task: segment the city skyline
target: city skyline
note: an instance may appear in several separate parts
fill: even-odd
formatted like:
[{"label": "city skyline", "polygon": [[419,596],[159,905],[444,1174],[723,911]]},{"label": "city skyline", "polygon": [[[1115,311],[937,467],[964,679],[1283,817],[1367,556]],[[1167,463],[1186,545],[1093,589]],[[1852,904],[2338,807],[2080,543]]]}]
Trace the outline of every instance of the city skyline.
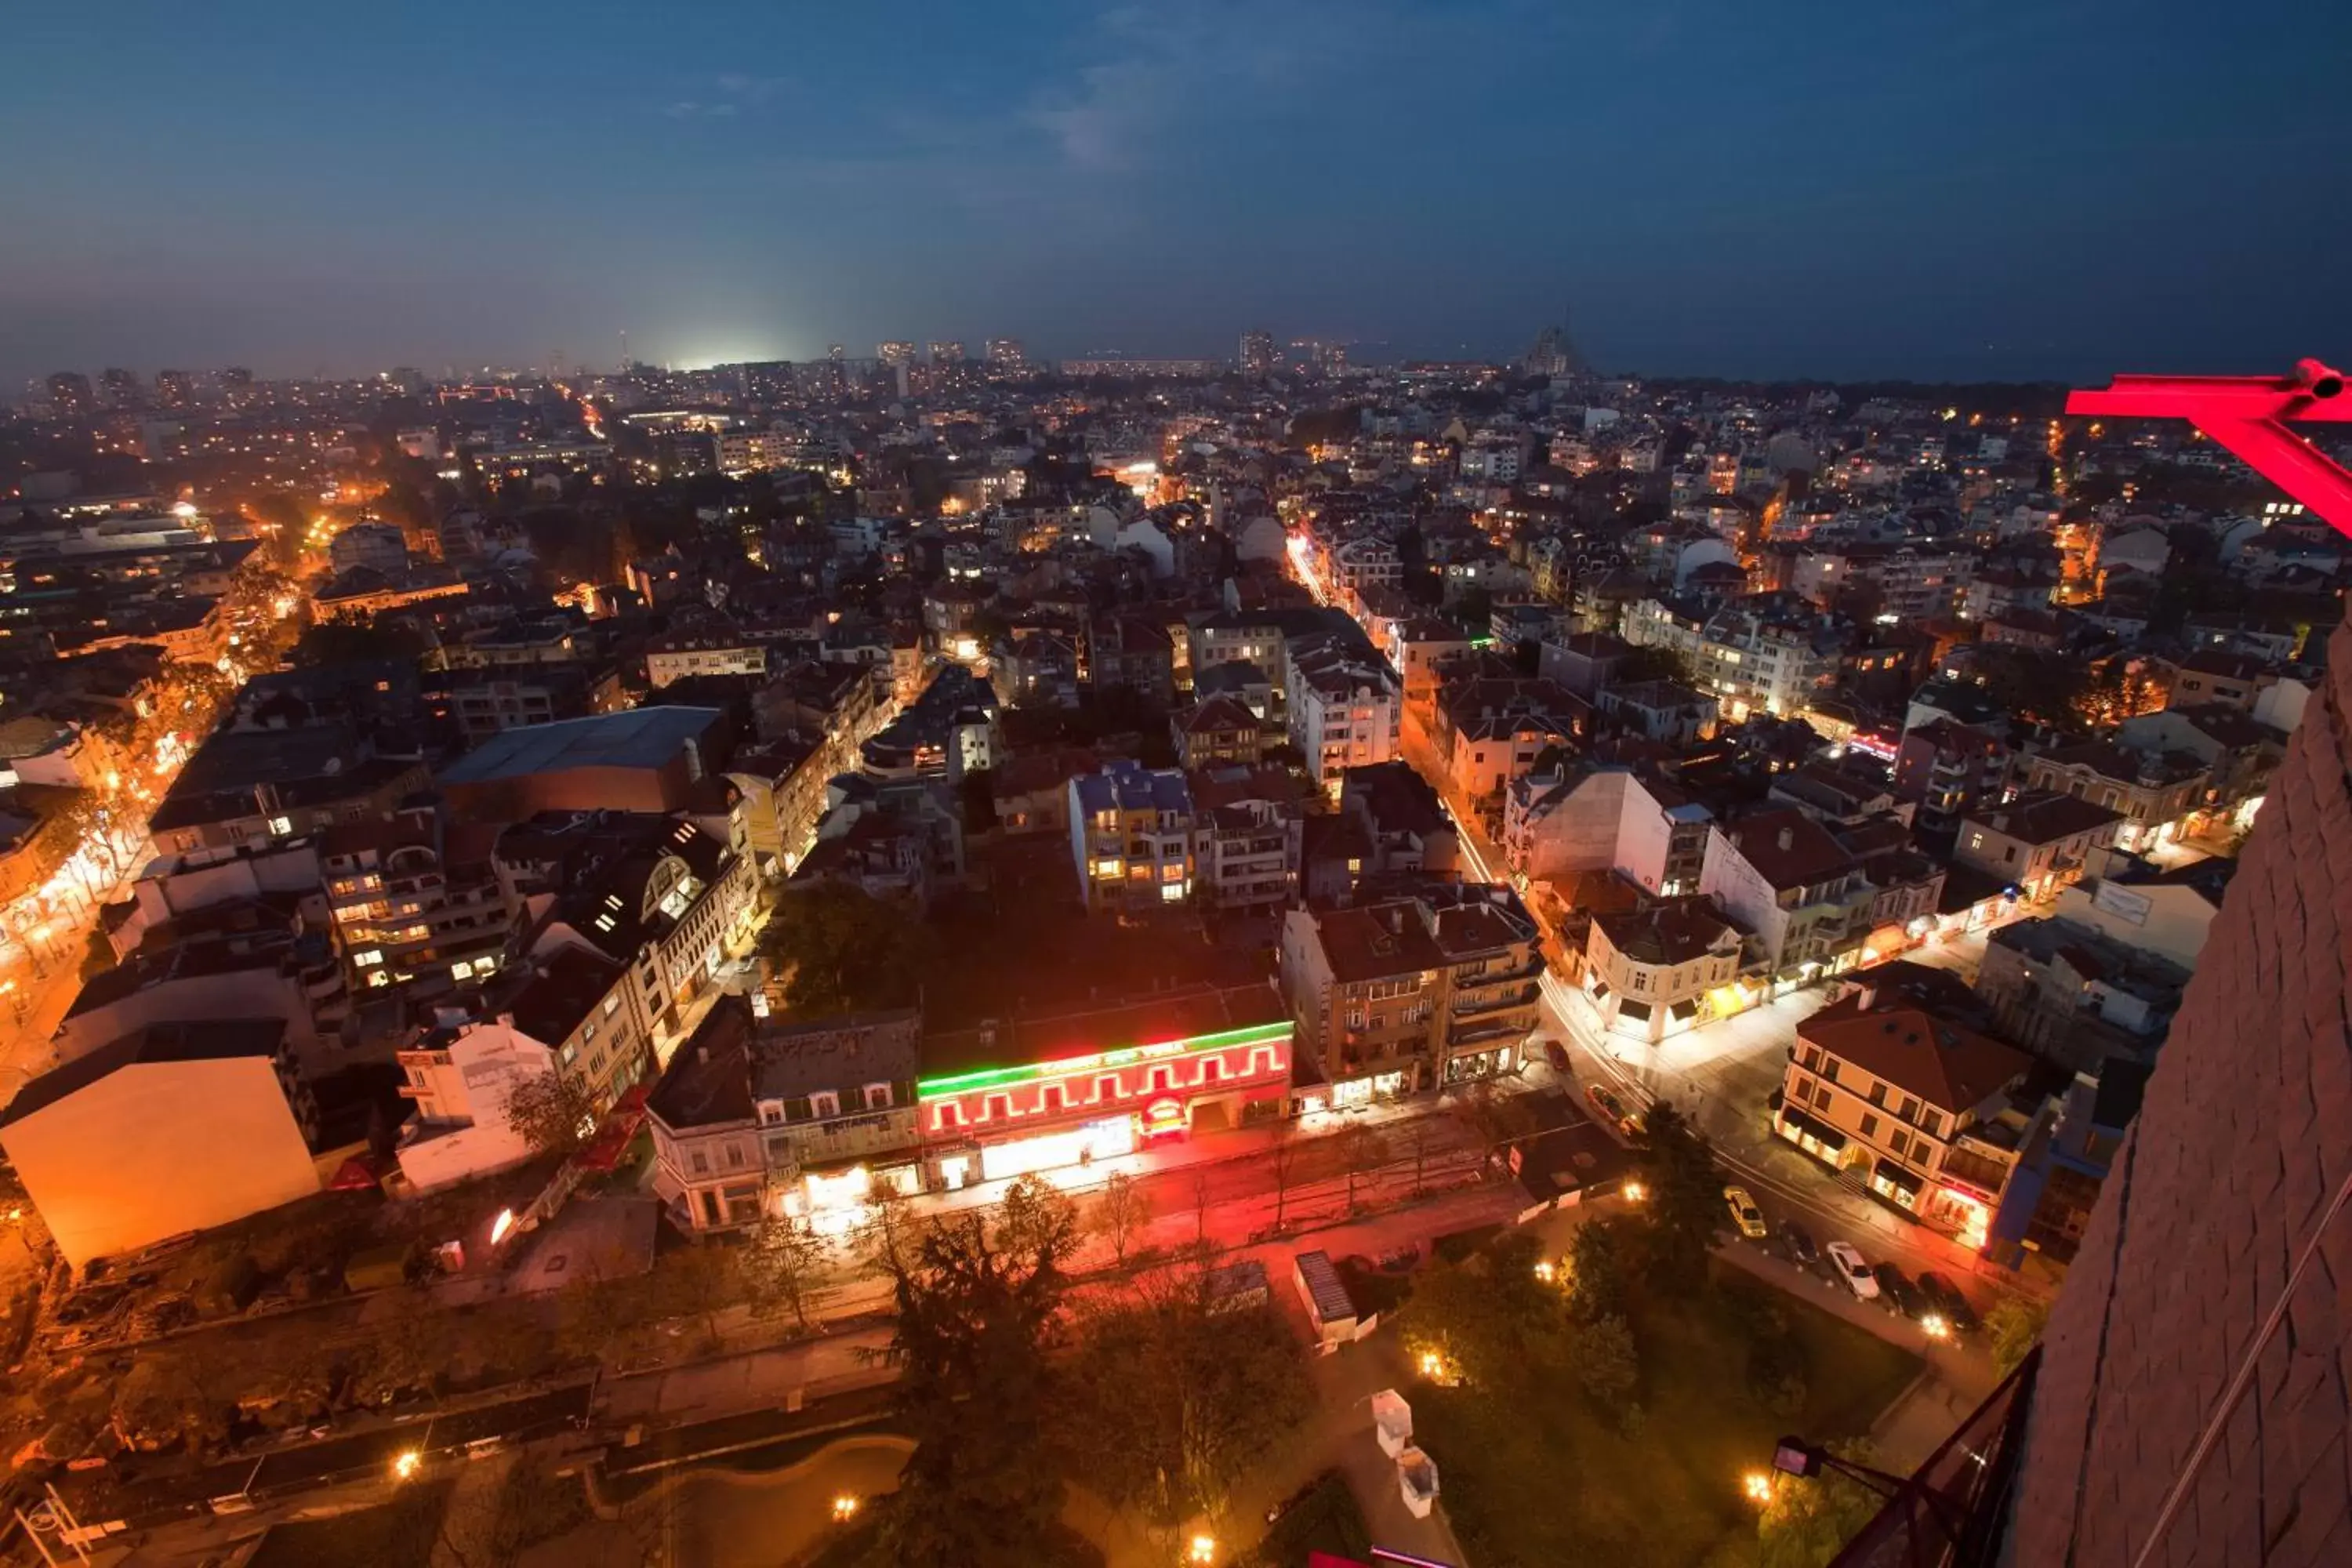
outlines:
[{"label": "city skyline", "polygon": [[[849,16],[791,19],[726,8],[649,37],[619,14],[529,12],[340,39],[253,11],[243,26],[159,16],[131,37],[68,12],[25,17],[14,43],[26,86],[0,113],[15,153],[0,182],[16,243],[0,253],[0,387],[63,369],[250,364],[267,377],[617,358],[619,332],[652,363],[821,358],[828,342],[1020,336],[1037,357],[1231,354],[1243,330],[1381,346],[1378,358],[1512,357],[1566,306],[1595,366],[1651,374],[1946,380],[2085,378],[2145,362],[2206,370],[2283,362],[2340,333],[2347,318],[2278,258],[2331,254],[2352,219],[2305,199],[2348,125],[2328,70],[2352,22],[2175,6],[1990,14],[1962,31],[1936,17],[1743,16],[1712,8],[1549,15],[1517,5],[1153,12],[1034,4],[1013,18],[941,16],[913,31]],[[106,114],[85,112],[94,80],[111,86]]]}]

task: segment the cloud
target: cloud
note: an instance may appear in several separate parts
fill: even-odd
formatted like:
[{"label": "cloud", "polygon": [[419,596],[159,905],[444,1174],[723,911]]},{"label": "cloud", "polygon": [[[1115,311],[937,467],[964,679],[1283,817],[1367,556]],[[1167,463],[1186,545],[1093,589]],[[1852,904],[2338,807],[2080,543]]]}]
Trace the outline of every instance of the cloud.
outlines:
[{"label": "cloud", "polygon": [[665,105],[659,112],[675,121],[726,120],[737,118],[748,110],[768,107],[793,86],[791,79],[781,76],[757,76],[738,72],[725,72],[709,79],[715,95],[709,98],[680,99]]}]

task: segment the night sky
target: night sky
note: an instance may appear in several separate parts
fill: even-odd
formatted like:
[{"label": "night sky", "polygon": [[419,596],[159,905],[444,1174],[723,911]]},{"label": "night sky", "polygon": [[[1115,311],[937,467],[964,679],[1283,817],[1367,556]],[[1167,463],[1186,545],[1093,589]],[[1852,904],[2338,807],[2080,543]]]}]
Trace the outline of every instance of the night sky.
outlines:
[{"label": "night sky", "polygon": [[53,368],[248,365],[271,375],[616,360],[622,329],[638,358],[679,364],[871,350],[877,338],[1023,337],[1034,357],[1110,353],[1230,355],[1242,328],[1355,342],[1363,358],[1513,355],[1561,310],[1597,364],[1654,373],[1944,379],[2102,376],[2119,368],[2269,370],[2305,352],[2352,360],[2352,5],[2197,3],[1516,4],[1270,0],[1238,5],[100,5],[17,0],[0,21],[0,396]]}]

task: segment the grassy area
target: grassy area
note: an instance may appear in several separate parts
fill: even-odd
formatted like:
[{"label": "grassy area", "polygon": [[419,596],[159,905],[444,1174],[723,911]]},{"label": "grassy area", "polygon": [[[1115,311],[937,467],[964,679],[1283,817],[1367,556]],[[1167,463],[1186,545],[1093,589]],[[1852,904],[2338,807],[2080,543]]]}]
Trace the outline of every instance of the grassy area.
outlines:
[{"label": "grassy area", "polygon": [[[1417,1438],[1441,1467],[1445,1507],[1469,1556],[1483,1568],[1528,1568],[1573,1562],[1608,1562],[1614,1568],[1684,1568],[1754,1535],[1754,1513],[1740,1491],[1744,1474],[1768,1464],[1775,1437],[1791,1431],[1822,1440],[1860,1433],[1917,1373],[1918,1359],[1811,1305],[1733,1279],[1718,1279],[1716,1289],[1699,1298],[1641,1303],[1632,1317],[1642,1365],[1638,1420],[1596,1406],[1577,1384],[1572,1368],[1531,1366],[1513,1387],[1495,1389],[1422,1387],[1412,1393]],[[1801,1354],[1805,1387],[1800,1406],[1775,1412],[1748,1385],[1747,1366],[1756,1310],[1777,1307]]]}]

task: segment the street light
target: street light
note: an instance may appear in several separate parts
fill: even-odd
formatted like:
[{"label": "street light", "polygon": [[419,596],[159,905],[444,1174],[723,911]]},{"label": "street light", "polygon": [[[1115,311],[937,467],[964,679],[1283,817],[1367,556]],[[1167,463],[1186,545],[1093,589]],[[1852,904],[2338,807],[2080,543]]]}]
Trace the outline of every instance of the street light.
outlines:
[{"label": "street light", "polygon": [[1189,1562],[1195,1564],[1208,1564],[1214,1562],[1216,1542],[1213,1537],[1205,1533],[1192,1535],[1190,1542]]},{"label": "street light", "polygon": [[1760,1471],[1748,1471],[1744,1479],[1744,1489],[1748,1500],[1759,1505],[1769,1504],[1773,1494],[1773,1484],[1769,1474]]},{"label": "street light", "polygon": [[1645,1186],[1638,1181],[1629,1181],[1624,1184],[1622,1190],[1623,1196],[1629,1204],[1639,1205],[1643,1201],[1646,1195]]},{"label": "street light", "polygon": [[845,1523],[854,1518],[861,1506],[859,1499],[855,1494],[839,1494],[833,1500],[832,1510],[834,1521],[837,1523]]},{"label": "street light", "polygon": [[404,1482],[413,1477],[421,1466],[421,1452],[412,1448],[403,1451],[394,1458],[392,1468],[394,1482]]}]

